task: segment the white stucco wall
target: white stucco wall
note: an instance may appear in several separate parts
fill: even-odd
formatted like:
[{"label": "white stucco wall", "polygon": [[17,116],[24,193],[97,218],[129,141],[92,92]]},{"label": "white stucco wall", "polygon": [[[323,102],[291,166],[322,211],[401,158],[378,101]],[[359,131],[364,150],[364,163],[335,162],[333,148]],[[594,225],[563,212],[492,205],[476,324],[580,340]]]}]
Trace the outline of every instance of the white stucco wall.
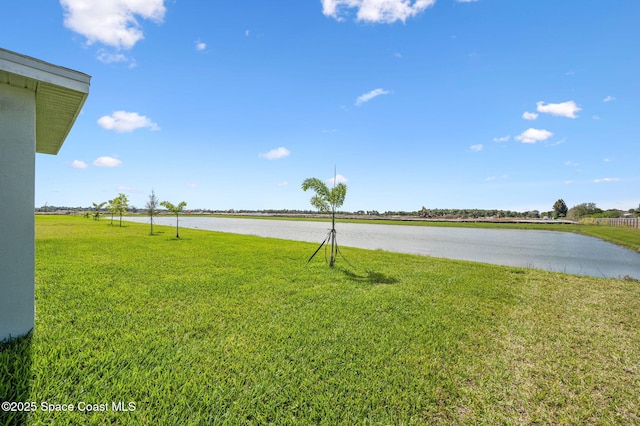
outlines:
[{"label": "white stucco wall", "polygon": [[34,191],[36,130],[36,96],[35,91],[4,84],[0,86],[0,220],[0,342],[8,338],[22,335],[30,331],[34,326],[34,268],[35,264],[34,221]]}]

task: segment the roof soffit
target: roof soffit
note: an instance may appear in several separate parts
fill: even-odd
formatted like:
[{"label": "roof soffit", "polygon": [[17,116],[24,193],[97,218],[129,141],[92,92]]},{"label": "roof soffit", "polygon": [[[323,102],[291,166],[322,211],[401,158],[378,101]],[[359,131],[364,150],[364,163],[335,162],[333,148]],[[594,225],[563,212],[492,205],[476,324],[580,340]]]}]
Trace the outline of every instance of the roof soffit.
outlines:
[{"label": "roof soffit", "polygon": [[57,154],[81,110],[88,95],[89,89],[90,76],[85,74],[2,49],[0,49],[0,84],[7,84],[36,92],[36,151],[40,153]]}]

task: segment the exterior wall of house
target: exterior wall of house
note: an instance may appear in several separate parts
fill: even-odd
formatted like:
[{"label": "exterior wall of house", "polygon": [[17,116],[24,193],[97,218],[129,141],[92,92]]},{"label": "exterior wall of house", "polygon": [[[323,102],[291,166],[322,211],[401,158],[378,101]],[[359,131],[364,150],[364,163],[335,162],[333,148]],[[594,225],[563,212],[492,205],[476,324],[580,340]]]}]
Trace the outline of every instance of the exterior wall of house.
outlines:
[{"label": "exterior wall of house", "polygon": [[36,127],[36,95],[34,91],[5,84],[1,84],[0,89],[0,208],[1,215],[0,220],[0,341],[26,334],[34,327],[35,311],[34,293],[35,283],[34,201]]}]

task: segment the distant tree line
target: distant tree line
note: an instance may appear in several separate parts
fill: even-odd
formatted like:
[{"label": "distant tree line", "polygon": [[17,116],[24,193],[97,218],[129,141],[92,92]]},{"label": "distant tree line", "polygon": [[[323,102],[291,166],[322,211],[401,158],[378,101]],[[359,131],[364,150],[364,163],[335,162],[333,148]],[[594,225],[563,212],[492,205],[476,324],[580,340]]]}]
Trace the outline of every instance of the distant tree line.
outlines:
[{"label": "distant tree line", "polygon": [[596,203],[590,202],[578,204],[569,209],[567,207],[565,203],[561,198],[554,203],[553,212],[549,212],[553,218],[561,218],[565,217],[569,219],[576,220],[587,218],[619,218],[627,216],[637,217],[640,216],[640,204],[638,209],[631,209],[625,212],[621,210],[615,209],[603,210],[597,207]]},{"label": "distant tree line", "polygon": [[634,217],[640,217],[640,204],[637,209],[631,209],[626,212],[620,210],[614,209],[603,210],[597,207],[595,203],[591,202],[586,203],[582,203],[572,207],[568,212],[567,217],[572,219],[593,218],[609,218]]},{"label": "distant tree line", "polygon": [[508,210],[490,209],[428,209],[424,208],[420,211],[419,216],[430,218],[465,218],[469,219],[484,218],[539,218],[541,213],[537,210],[522,212]]},{"label": "distant tree line", "polygon": [[[522,212],[518,211],[494,209],[455,209],[437,208],[429,209],[423,206],[421,210],[409,211],[388,211],[380,212],[376,210],[340,211],[335,212],[340,215],[354,215],[387,217],[392,216],[408,216],[438,219],[443,218],[479,219],[484,218],[512,218],[541,219],[545,218],[554,219],[565,218],[575,220],[583,218],[615,218],[630,215],[640,218],[640,205],[635,209],[624,211],[614,209],[604,210],[598,208],[594,202],[581,203],[568,209],[564,200],[560,199],[555,202],[550,210],[546,211],[531,210]],[[203,209],[197,211],[206,214],[281,214],[304,215],[316,214],[317,210],[279,209],[265,209],[259,210],[237,209],[219,210]],[[63,212],[72,213],[89,212],[97,221],[103,213],[101,209],[96,209],[97,202],[91,207],[74,207],[45,205],[35,209],[35,213],[46,213]],[[128,205],[128,199],[126,204],[120,206],[124,213],[138,213],[142,212],[149,213],[149,203],[142,209]],[[156,206],[152,208],[152,217],[164,213],[173,213],[169,210],[158,210],[159,202],[155,199]],[[107,207],[109,212],[112,205],[110,200]],[[152,190],[152,196],[156,197]]]}]

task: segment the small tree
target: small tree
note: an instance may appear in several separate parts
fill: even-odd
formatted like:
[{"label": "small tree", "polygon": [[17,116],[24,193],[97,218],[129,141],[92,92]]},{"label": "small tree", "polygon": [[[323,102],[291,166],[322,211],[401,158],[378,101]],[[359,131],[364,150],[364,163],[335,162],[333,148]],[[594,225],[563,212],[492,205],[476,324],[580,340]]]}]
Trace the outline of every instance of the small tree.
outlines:
[{"label": "small tree", "polygon": [[122,227],[122,217],[127,211],[129,201],[126,195],[120,192],[117,197],[109,201],[109,205],[108,208],[112,215],[111,225],[113,222],[113,215],[117,213],[120,217],[120,221],[119,226]]},{"label": "small tree", "polygon": [[114,214],[117,213],[116,199],[115,198],[113,199],[108,201],[106,208],[109,212],[111,215],[111,220],[110,225],[112,226],[113,224]]},{"label": "small tree", "polygon": [[93,216],[94,220],[98,221],[99,220],[102,213],[101,214],[101,209],[105,206],[106,202],[98,203],[94,203],[96,202],[92,203],[95,211],[94,212]]},{"label": "small tree", "polygon": [[346,196],[347,186],[343,183],[335,185],[335,176],[333,180],[334,186],[330,190],[324,182],[317,178],[308,178],[303,181],[302,186],[303,192],[312,189],[316,194],[310,200],[311,205],[316,208],[322,213],[332,213],[332,228],[330,232],[331,248],[331,252],[329,266],[333,268],[337,254],[335,223],[335,215],[336,209],[343,205]]},{"label": "small tree", "polygon": [[567,206],[563,199],[559,199],[553,204],[554,215],[556,218],[561,217],[566,217],[568,210]]},{"label": "small tree", "polygon": [[178,204],[179,205],[174,205],[171,203],[167,201],[163,201],[159,204],[164,207],[172,213],[176,214],[176,238],[180,239],[179,234],[179,214],[184,208],[187,204],[187,203],[183,201]]},{"label": "small tree", "polygon": [[153,235],[154,216],[156,216],[158,211],[158,207],[159,203],[157,198],[153,189],[145,206],[145,207],[150,217],[150,235]]}]

